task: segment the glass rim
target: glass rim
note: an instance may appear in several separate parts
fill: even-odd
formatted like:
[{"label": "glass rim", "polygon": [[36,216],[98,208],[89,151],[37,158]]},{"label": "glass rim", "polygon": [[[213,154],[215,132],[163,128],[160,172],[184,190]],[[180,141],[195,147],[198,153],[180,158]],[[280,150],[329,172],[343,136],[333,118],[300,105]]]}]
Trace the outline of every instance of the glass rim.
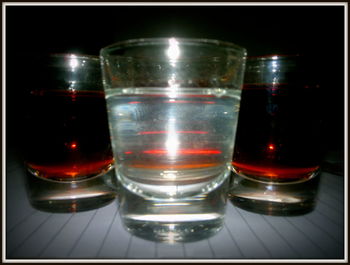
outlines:
[{"label": "glass rim", "polygon": [[[161,37],[157,38],[138,38],[121,41],[111,44],[100,49],[100,55],[103,56],[115,50],[124,49],[129,47],[142,46],[149,46],[162,44],[166,44],[172,38],[176,40],[181,44],[192,44],[205,45],[207,44],[222,48],[222,49],[231,50],[237,52],[241,52],[243,56],[246,56],[246,48],[243,47],[231,42],[213,39],[201,38],[195,38],[173,37]],[[129,55],[127,56],[117,55],[120,57],[133,57]]]}]

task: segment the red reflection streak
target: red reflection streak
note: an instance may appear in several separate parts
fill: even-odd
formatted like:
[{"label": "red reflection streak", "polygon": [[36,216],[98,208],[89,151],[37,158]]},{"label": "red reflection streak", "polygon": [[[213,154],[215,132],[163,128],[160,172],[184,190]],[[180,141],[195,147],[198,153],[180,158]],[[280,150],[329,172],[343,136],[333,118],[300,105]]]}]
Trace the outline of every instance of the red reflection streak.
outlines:
[{"label": "red reflection streak", "polygon": [[[180,150],[176,150],[176,154],[179,155],[204,155],[219,154],[223,153],[219,150],[215,150],[199,149],[178,149]],[[153,149],[151,150],[146,150],[142,152],[146,154],[165,155],[171,153],[167,150],[163,149]]]},{"label": "red reflection streak", "polygon": [[[158,134],[166,134],[170,131],[142,131],[144,132],[140,132],[137,134],[141,135]],[[208,132],[204,131],[177,131],[174,133],[178,133],[195,134],[208,134]]]},{"label": "red reflection streak", "polygon": [[132,101],[127,104],[138,104],[142,102],[139,101]]},{"label": "red reflection streak", "polygon": [[248,164],[242,163],[232,162],[232,164],[239,172],[243,172],[247,174],[249,174],[273,178],[296,178],[305,177],[305,174],[307,174],[316,170],[320,167],[317,166],[313,167],[304,167],[300,168],[294,167],[286,167],[278,166],[274,167],[264,166],[259,166]]},{"label": "red reflection streak", "polygon": [[126,151],[126,152],[123,153],[125,154],[132,154],[134,152],[130,151]]},{"label": "red reflection streak", "polygon": [[210,167],[214,167],[220,165],[220,163],[201,163],[177,164],[161,163],[157,164],[153,164],[149,163],[145,164],[141,163],[134,163],[136,164],[131,164],[131,167],[135,168],[150,169],[172,170],[188,169],[205,168]]},{"label": "red reflection streak", "polygon": [[91,174],[98,173],[105,168],[112,164],[114,160],[112,159],[107,159],[105,160],[97,161],[95,162],[83,163],[60,165],[40,165],[29,163],[30,167],[41,172],[44,177],[48,178],[60,176],[63,178],[79,176],[87,175]]}]

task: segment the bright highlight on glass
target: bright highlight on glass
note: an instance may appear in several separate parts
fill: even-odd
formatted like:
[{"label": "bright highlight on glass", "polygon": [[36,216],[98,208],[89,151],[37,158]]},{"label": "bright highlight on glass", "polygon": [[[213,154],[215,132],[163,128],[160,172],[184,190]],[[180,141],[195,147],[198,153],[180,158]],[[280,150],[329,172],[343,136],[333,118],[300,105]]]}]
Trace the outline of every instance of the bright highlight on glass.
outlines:
[{"label": "bright highlight on glass", "polygon": [[79,65],[79,60],[78,60],[76,55],[71,55],[68,57],[70,68],[71,66],[71,71],[74,72],[75,70]]},{"label": "bright highlight on glass", "polygon": [[174,66],[175,64],[173,65],[174,61],[175,61],[179,58],[180,54],[180,50],[178,41],[174,38],[170,38],[169,41],[169,47],[166,52],[167,55],[170,61],[170,63]]}]

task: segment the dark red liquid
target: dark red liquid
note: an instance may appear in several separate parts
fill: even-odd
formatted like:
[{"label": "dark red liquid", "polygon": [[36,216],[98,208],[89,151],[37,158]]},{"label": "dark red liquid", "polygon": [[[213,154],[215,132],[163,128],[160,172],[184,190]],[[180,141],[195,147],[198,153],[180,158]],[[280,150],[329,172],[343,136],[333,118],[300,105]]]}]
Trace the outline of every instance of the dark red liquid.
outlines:
[{"label": "dark red liquid", "polygon": [[33,91],[30,96],[25,131],[26,137],[25,141],[26,161],[29,167],[41,177],[56,179],[78,179],[90,177],[100,173],[110,167],[113,162],[113,157],[111,149],[107,115],[104,94],[103,92],[81,91],[73,91],[48,90],[44,91]]},{"label": "dark red liquid", "polygon": [[300,179],[307,178],[319,168],[319,138],[318,109],[315,87],[302,86],[297,84],[280,84],[276,85],[272,84],[255,84],[253,85],[245,85],[242,94],[236,140],[233,161],[233,165],[237,172],[246,176],[256,178],[263,180],[286,181],[294,181]]}]

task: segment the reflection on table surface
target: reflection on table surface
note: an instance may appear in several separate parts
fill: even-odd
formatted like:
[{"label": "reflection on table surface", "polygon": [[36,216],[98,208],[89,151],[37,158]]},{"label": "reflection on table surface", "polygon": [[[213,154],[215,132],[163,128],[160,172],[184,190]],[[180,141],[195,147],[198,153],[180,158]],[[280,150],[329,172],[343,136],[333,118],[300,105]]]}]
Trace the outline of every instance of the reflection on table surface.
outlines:
[{"label": "reflection on table surface", "polygon": [[133,236],[123,228],[120,217],[118,199],[107,205],[93,210],[75,213],[51,213],[38,210],[31,206],[26,195],[25,178],[26,172],[20,160],[9,152],[7,156],[6,181],[6,259],[162,259],[321,259],[344,259],[344,177],[324,172],[321,174],[318,198],[316,208],[311,212],[304,215],[294,216],[271,216],[259,214],[243,210],[228,203],[224,225],[220,232],[209,238],[193,242],[169,244],[152,242]]}]

